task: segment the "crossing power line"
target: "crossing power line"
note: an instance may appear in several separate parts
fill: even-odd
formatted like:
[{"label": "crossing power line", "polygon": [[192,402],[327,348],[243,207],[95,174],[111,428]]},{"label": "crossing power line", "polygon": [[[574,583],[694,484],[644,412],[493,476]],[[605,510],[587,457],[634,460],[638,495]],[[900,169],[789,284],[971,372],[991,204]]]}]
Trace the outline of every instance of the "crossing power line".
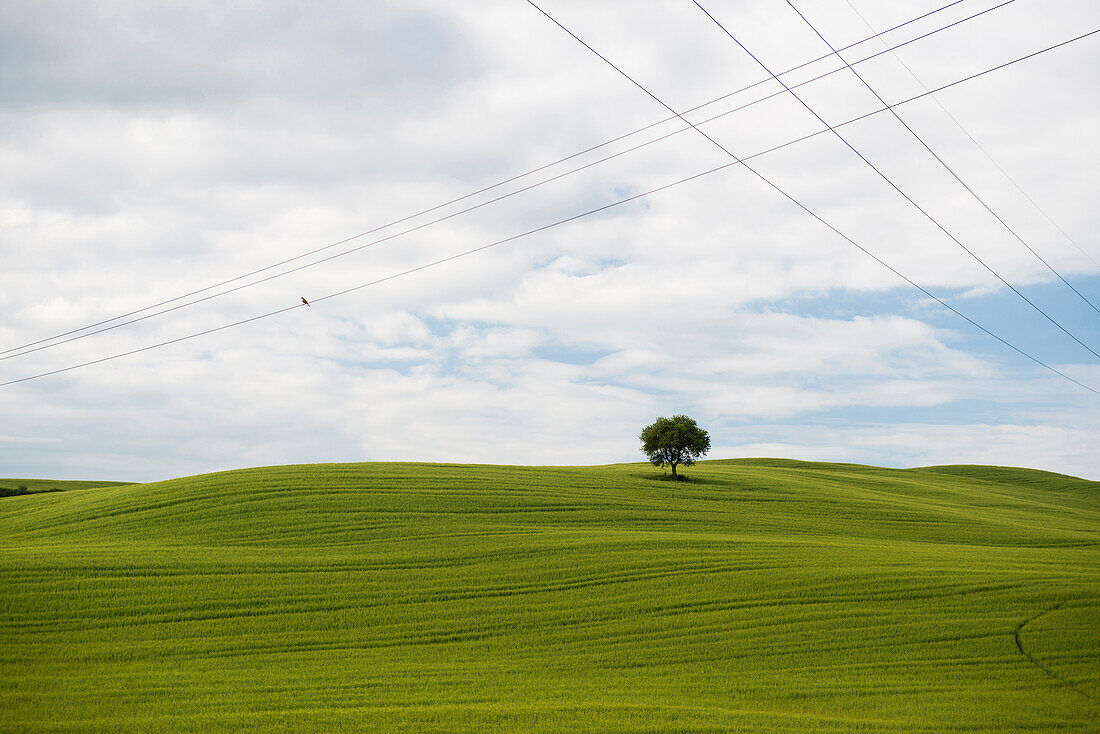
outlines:
[{"label": "crossing power line", "polygon": [[[888,264],[876,255],[842,232],[735,154],[701,129],[693,124],[639,82],[586,42],[531,0],[526,0],[530,5],[643,92],[671,113],[677,116],[702,136],[759,179],[822,224],[928,297],[993,338],[1035,363],[1098,395],[1100,391],[1078,381],[1006,340],[962,313]],[[835,129],[822,120],[823,124],[835,133]],[[1099,28],[1086,35],[1100,32]]]},{"label": "crossing power line", "polygon": [[[494,203],[614,158],[692,128],[686,127],[558,175],[405,230],[281,272],[141,316],[137,315],[264,273],[431,213],[561,164],[677,119],[670,116],[658,121],[488,186],[360,233],[196,290],[81,327],[0,351],[0,361],[21,356],[93,336],[198,304],[272,280],[350,254]],[[999,9],[1016,1],[1003,0],[994,5],[853,62],[857,65]],[[955,0],[945,5],[846,46],[842,50],[848,50],[964,2]],[[770,76],[691,108],[683,114],[697,111],[771,81]],[[702,124],[780,95],[781,90],[702,121]],[[825,54],[795,66],[781,73],[785,75],[830,58],[833,54]],[[797,88],[844,70],[840,67],[791,86]]]},{"label": "crossing power line", "polygon": [[[747,166],[745,162],[829,132],[828,127],[740,159],[735,157],[732,161],[664,185],[510,237],[368,282],[312,299],[314,304],[367,288],[451,261],[515,241],[524,237],[599,213],[738,165]],[[160,348],[230,329],[285,313],[304,306],[301,302],[216,327],[104,357],[3,382],[0,388],[70,371]],[[1036,364],[1092,393],[1100,395],[1100,391],[1064,373],[1004,339],[975,321],[896,270],[797,202],[795,203],[850,243],[922,293],[982,332]],[[897,103],[893,106],[905,104],[992,73],[1099,33],[1099,28],[946,84]],[[863,114],[834,127],[838,127],[860,121],[884,110],[877,110]],[[689,123],[687,129],[698,129]]]},{"label": "crossing power line", "polygon": [[770,69],[759,57],[750,50],[719,21],[696,0],[691,1],[724,32],[728,37],[781,85],[808,111],[822,124],[828,126],[837,138],[869,167],[904,199],[965,252],[1044,318],[1099,360],[1100,354],[1070,331],[1013,285],[996,270],[966,245],[859,150],[842,134],[832,126],[812,107],[775,74]]},{"label": "crossing power line", "polygon": [[[1063,283],[1067,287],[1096,312],[1100,315],[1100,309],[1074,286],[1052,265],[1029,245],[1019,233],[972,188],[913,128],[896,109],[889,109],[890,113],[959,184],[1022,245]],[[883,105],[887,104],[875,88],[853,67],[847,62],[842,54],[830,43],[813,23],[795,5],[792,0],[787,0],[788,4],[832,52],[873,95]]]},{"label": "crossing power line", "polygon": [[[1100,268],[1100,263],[1088,252],[1056,221],[1048,213],[1016,180],[971,133],[937,96],[933,95],[931,99],[1019,193],[1070,243],[1096,266]],[[928,88],[912,68],[902,59],[901,55],[892,50],[891,54],[921,88],[928,92]],[[875,31],[874,27],[852,2],[852,0],[844,0],[854,13],[873,34]],[[837,51],[843,52],[844,48]]]}]

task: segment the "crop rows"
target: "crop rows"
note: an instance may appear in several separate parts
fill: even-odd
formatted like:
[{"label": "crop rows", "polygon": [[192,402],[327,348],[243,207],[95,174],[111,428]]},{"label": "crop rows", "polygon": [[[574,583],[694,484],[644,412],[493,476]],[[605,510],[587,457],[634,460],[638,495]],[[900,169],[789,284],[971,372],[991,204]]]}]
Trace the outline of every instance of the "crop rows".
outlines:
[{"label": "crop rows", "polygon": [[252,469],[154,483],[0,498],[0,730],[13,732],[176,731],[326,731],[905,732],[1098,731],[1100,716],[1100,484],[1039,472],[973,466],[902,470],[778,461],[717,461],[698,464],[687,482],[666,482],[641,465],[550,468],[407,464],[322,465]]}]

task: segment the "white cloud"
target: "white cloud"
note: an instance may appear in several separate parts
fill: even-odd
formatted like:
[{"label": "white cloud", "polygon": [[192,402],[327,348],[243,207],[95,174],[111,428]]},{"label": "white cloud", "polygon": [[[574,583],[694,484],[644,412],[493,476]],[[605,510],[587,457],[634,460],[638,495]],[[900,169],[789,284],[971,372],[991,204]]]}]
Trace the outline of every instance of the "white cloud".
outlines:
[{"label": "white cloud", "polygon": [[[938,424],[932,423],[897,423],[859,427],[821,426],[791,430],[771,428],[773,434],[785,434],[786,441],[753,442],[715,447],[714,451],[730,457],[778,456],[815,461],[847,461],[905,467],[951,464],[974,464],[1039,467],[1094,479],[1099,476],[1095,459],[1095,436],[1100,427],[1094,418],[1077,414],[1068,420],[1061,414],[1057,423]],[[763,434],[768,430],[762,426],[756,429]],[[891,457],[884,463],[882,457]]]},{"label": "white cloud", "polygon": [[[0,389],[0,412],[13,418],[0,441],[0,463],[9,474],[151,478],[251,464],[372,458],[554,463],[636,459],[635,434],[654,414],[692,411],[714,428],[718,456],[757,452],[898,465],[986,459],[1100,475],[1085,447],[1097,426],[1080,416],[1080,388],[1047,378],[929,308],[926,299],[745,171],[733,168],[632,203],[403,278],[263,321],[62,375]],[[168,298],[379,226],[665,117],[665,112],[523,3],[493,2],[478,6],[426,1],[314,8],[304,27],[294,5],[10,4],[3,86],[12,92],[0,107],[0,254],[0,348],[17,345]],[[0,364],[0,381],[146,346],[347,288],[529,230],[726,162],[722,154],[689,132],[476,211],[205,304]],[[1086,41],[943,94],[944,101],[1071,233],[1094,231],[1097,163],[1094,84],[1096,45]],[[821,136],[753,163],[860,243],[936,293],[1001,294],[1004,290],[834,140]],[[692,8],[641,2],[626,13],[616,6],[561,0],[547,8],[677,107],[687,107],[759,79],[760,70]],[[1042,286],[1054,276],[989,221],[889,119],[881,115],[844,133],[1014,283]],[[1066,0],[1051,7],[1014,6],[907,48],[904,56],[930,85],[949,81],[1096,26],[1093,5]],[[928,101],[904,107],[905,117],[1070,279],[1096,278],[1097,268],[1052,228]],[[805,27],[765,2],[721,9],[772,65],[786,68],[824,50]],[[818,124],[790,99],[775,99],[707,127],[742,156],[815,129]],[[866,93],[838,74],[805,94],[832,122],[872,108]],[[633,139],[328,251],[355,247],[618,151]],[[865,33],[844,2],[813,8],[824,32],[849,43]],[[865,68],[892,100],[913,93],[913,84],[886,56]],[[930,8],[895,1],[863,9],[874,22],[888,26]],[[1091,339],[1094,331],[1076,303],[1055,302],[1057,313]],[[1055,348],[1024,321],[1008,334],[1035,349]],[[1100,376],[1056,352],[1060,368],[1096,385]],[[823,421],[847,422],[824,443],[814,431]],[[749,92],[716,106],[714,113],[752,99]],[[960,15],[926,20],[923,30]]]}]

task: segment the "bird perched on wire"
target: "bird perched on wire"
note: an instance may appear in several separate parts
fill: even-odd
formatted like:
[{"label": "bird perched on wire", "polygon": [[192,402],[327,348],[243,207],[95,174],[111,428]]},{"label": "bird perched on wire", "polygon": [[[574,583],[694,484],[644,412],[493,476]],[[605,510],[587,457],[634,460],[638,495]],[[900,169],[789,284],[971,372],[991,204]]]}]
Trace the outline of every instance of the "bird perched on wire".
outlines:
[{"label": "bird perched on wire", "polygon": [[302,299],[301,300],[304,305],[310,306],[310,303],[306,300],[304,296],[300,298]]}]

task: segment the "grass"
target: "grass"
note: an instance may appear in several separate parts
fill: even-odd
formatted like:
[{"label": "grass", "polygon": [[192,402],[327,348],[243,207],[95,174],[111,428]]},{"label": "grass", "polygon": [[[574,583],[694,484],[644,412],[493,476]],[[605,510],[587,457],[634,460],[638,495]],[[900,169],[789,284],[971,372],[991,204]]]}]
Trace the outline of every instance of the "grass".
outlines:
[{"label": "grass", "polygon": [[76,489],[87,489],[108,486],[121,486],[128,483],[116,482],[60,480],[23,479],[6,479],[0,478],[0,498],[10,496],[48,492],[58,492]]},{"label": "grass", "polygon": [[664,482],[646,465],[563,468],[377,463],[248,469],[154,483],[2,498],[0,509],[0,728],[4,732],[197,731],[438,732],[1097,732],[1100,723],[1100,483],[1036,471],[989,467],[938,467],[910,470],[772,460],[705,461],[687,471],[691,482]]}]

